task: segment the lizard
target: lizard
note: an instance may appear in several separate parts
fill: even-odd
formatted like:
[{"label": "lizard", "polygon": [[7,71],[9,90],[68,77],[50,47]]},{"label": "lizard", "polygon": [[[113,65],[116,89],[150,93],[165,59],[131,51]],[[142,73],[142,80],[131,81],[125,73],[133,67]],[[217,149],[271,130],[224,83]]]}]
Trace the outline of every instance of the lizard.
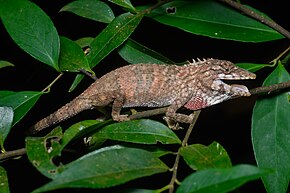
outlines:
[{"label": "lizard", "polygon": [[87,89],[74,99],[50,115],[38,122],[30,128],[30,133],[33,134],[74,116],[82,111],[100,107],[104,107],[111,104],[112,108],[111,115],[113,120],[120,122],[129,120],[128,115],[120,114],[122,108],[135,107],[161,107],[168,106],[165,116],[168,123],[171,120],[175,122],[190,123],[193,118],[188,115],[177,113],[177,110],[184,107],[190,110],[196,110],[208,107],[235,97],[251,95],[246,86],[237,84],[229,85],[221,80],[232,80],[255,79],[256,75],[253,73],[238,67],[230,61],[210,58],[190,62],[184,65],[148,64],[131,64],[116,69],[104,75],[91,84]]}]

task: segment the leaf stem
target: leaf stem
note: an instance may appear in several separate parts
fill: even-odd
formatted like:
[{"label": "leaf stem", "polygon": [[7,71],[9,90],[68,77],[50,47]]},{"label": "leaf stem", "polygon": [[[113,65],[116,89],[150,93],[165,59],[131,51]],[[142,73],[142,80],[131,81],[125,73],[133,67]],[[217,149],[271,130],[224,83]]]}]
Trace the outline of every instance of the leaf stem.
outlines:
[{"label": "leaf stem", "polygon": [[60,79],[63,74],[64,73],[60,73],[51,83],[42,90],[42,92],[49,92],[50,90],[50,89],[57,80]]},{"label": "leaf stem", "polygon": [[272,63],[274,66],[276,64],[279,59],[280,61],[280,58],[290,50],[290,46],[287,48],[274,59],[269,63]]},{"label": "leaf stem", "polygon": [[269,19],[260,14],[259,14],[251,9],[247,8],[249,7],[243,6],[243,5],[232,0],[218,0],[220,1],[227,4],[236,9],[239,10],[249,16],[274,29],[283,35],[287,38],[290,39],[290,32],[285,29],[272,20]]}]

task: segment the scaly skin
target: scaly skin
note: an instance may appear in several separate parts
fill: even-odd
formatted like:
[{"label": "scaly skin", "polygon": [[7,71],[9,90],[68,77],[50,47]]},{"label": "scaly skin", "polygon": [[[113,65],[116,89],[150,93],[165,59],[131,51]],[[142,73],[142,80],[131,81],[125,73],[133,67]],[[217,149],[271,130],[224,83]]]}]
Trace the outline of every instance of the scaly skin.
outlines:
[{"label": "scaly skin", "polygon": [[125,107],[158,107],[169,106],[166,115],[168,121],[172,120],[185,123],[190,123],[193,117],[181,114],[175,112],[183,106],[191,110],[195,110],[205,108],[237,96],[251,96],[246,86],[240,85],[228,85],[221,80],[232,80],[255,79],[256,75],[238,67],[229,61],[214,59],[207,59],[205,60],[198,60],[183,66],[171,65],[145,64],[128,65],[114,70],[106,74],[92,84],[81,94],[69,103],[47,117],[41,120],[30,129],[30,133],[36,133],[41,130],[65,120],[85,110],[97,107],[103,107],[112,104],[112,118],[116,121],[124,121],[129,120],[127,115],[120,115],[121,109]]}]

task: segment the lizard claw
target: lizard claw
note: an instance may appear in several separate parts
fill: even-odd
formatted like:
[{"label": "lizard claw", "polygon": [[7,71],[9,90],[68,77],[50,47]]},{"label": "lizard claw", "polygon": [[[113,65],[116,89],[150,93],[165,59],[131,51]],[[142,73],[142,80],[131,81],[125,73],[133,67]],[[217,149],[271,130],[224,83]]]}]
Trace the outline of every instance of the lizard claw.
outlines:
[{"label": "lizard claw", "polygon": [[113,120],[120,122],[127,121],[131,120],[128,118],[128,115],[119,115],[117,116],[113,116]]},{"label": "lizard claw", "polygon": [[173,130],[179,130],[183,129],[181,126],[180,127],[178,122],[173,120],[174,119],[170,119],[168,116],[164,116],[163,118],[167,123],[168,127]]}]

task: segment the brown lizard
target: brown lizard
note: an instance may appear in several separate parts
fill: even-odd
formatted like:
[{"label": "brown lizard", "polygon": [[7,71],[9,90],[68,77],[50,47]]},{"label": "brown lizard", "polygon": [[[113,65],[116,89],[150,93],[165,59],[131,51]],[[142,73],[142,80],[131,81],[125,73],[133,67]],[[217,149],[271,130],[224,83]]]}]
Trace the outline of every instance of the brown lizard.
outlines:
[{"label": "brown lizard", "polygon": [[103,107],[112,104],[112,110],[111,114],[114,121],[125,121],[130,119],[125,115],[120,115],[121,109],[125,107],[158,107],[169,106],[166,113],[167,120],[171,120],[184,123],[190,123],[193,117],[175,112],[180,108],[184,107],[191,110],[195,110],[207,107],[238,96],[251,96],[246,86],[240,85],[228,85],[221,80],[230,80],[255,79],[256,75],[248,71],[235,66],[232,62],[224,60],[212,59],[203,59],[182,66],[172,65],[146,64],[142,64],[128,65],[114,70],[106,74],[92,84],[81,94],[73,100],[50,115],[36,123],[30,130],[31,133],[36,133],[41,130],[65,120],[85,110],[97,107]]}]

